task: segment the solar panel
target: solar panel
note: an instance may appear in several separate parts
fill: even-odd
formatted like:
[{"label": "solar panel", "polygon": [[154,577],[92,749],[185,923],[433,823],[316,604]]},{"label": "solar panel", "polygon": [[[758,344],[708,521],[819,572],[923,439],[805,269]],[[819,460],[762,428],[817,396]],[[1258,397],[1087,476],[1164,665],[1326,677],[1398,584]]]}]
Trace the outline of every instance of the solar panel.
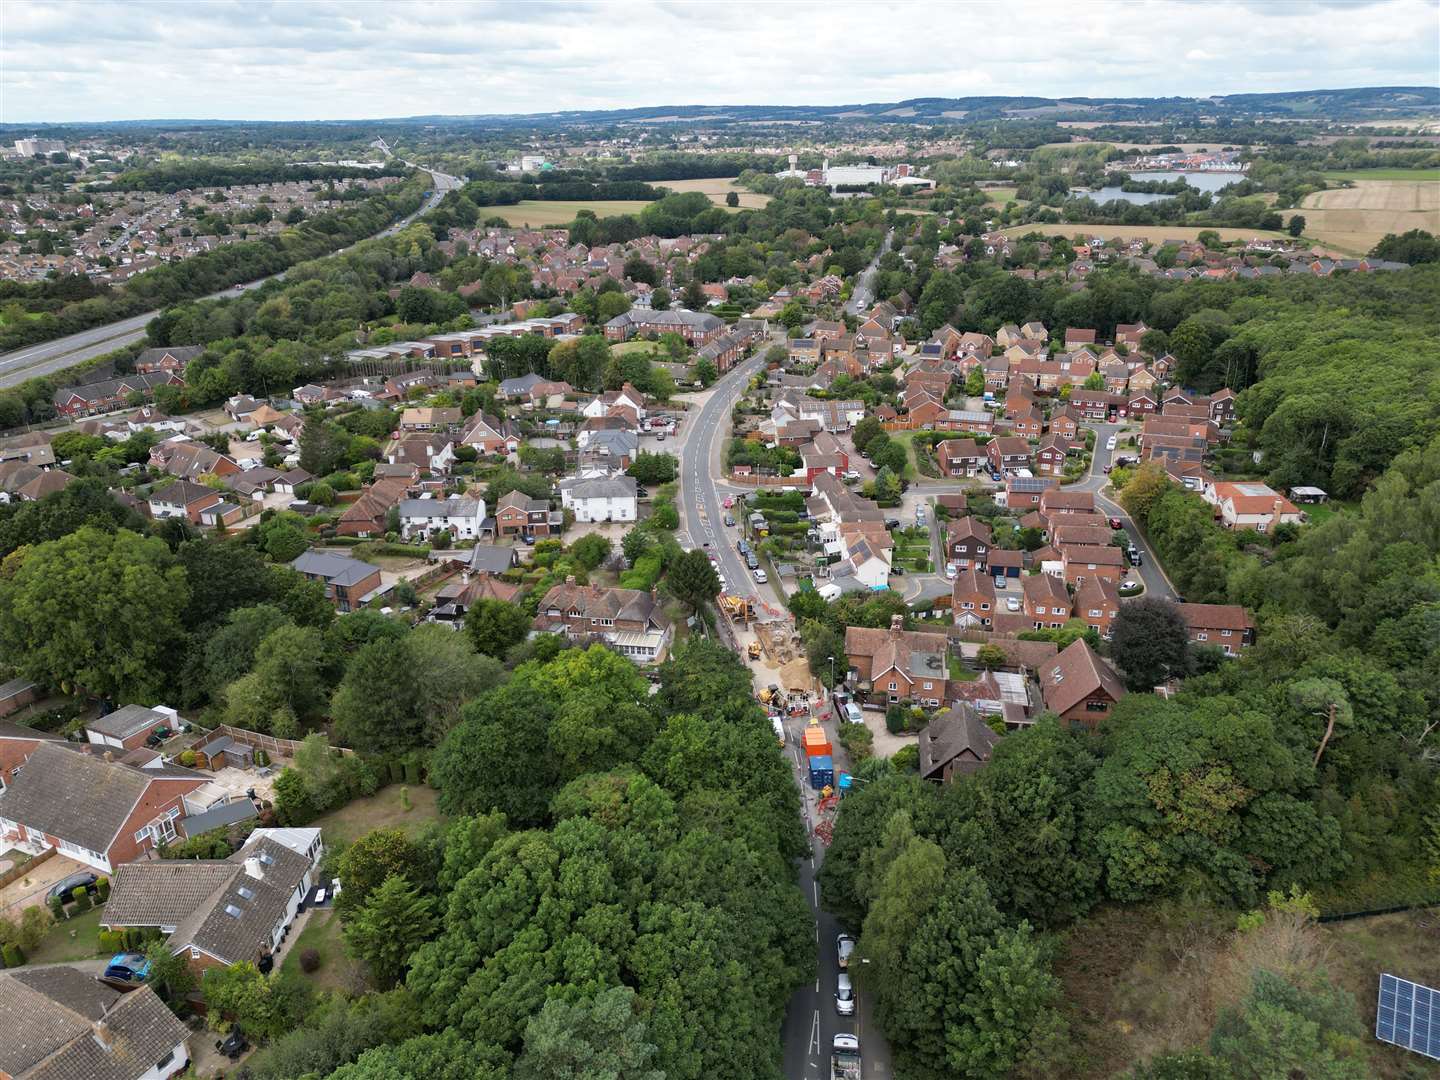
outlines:
[{"label": "solar panel", "polygon": [[1433,1059],[1440,1060],[1440,991],[1383,973],[1380,978],[1377,1010],[1376,1039],[1391,1043]]}]

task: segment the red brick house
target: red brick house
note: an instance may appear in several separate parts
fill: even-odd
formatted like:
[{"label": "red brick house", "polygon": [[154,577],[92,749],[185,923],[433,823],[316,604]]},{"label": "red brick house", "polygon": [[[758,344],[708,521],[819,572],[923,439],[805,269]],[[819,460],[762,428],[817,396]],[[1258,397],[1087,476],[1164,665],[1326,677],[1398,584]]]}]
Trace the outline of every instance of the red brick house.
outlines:
[{"label": "red brick house", "polygon": [[986,460],[986,451],[976,444],[973,439],[950,439],[939,443],[936,448],[936,459],[942,474],[952,477],[969,477],[977,475],[983,470]]},{"label": "red brick house", "polygon": [[1079,415],[1067,407],[1052,416],[1049,424],[1050,433],[1064,439],[1068,443],[1073,443],[1079,439]]},{"label": "red brick house", "polygon": [[1068,441],[1053,433],[1044,437],[1036,449],[1034,469],[1039,475],[1058,476],[1063,473],[1066,457]]},{"label": "red brick house", "polygon": [[1255,625],[1243,607],[1238,605],[1181,604],[1176,607],[1187,627],[1189,639],[1193,644],[1219,647],[1228,655],[1234,656],[1255,643]]},{"label": "red brick house", "polygon": [[1096,655],[1087,642],[1081,637],[1062,651],[1040,670],[1041,690],[1046,709],[1056,714],[1063,724],[1094,730],[1103,719],[1109,716],[1113,707],[1125,694],[1124,686],[1106,662]]},{"label": "red brick house", "polygon": [[1117,587],[1105,578],[1087,577],[1076,589],[1074,597],[1074,615],[1105,639],[1109,639],[1112,625],[1119,612],[1119,597]]},{"label": "red brick house", "polygon": [[996,600],[994,585],[990,575],[982,568],[971,566],[959,570],[952,587],[952,617],[955,625],[972,628],[987,628],[992,625]]},{"label": "red brick house", "polygon": [[895,616],[889,629],[846,627],[845,652],[851,664],[851,678],[858,696],[871,703],[881,705],[909,700],[928,708],[938,708],[951,702],[948,678],[949,646],[946,634],[903,630],[903,616]]},{"label": "red brick house", "polygon": [[1031,574],[1020,579],[1024,600],[1024,612],[1031,622],[1034,629],[1061,628],[1070,616],[1072,608],[1071,598],[1062,580],[1049,574]]},{"label": "red brick house", "polygon": [[949,522],[947,526],[945,552],[947,561],[954,561],[959,568],[974,567],[984,571],[992,542],[992,534],[989,525],[977,518],[967,516]]},{"label": "red brick house", "polygon": [[136,859],[176,836],[175,821],[183,815],[182,797],[208,782],[206,775],[174,765],[144,769],[99,755],[88,754],[59,743],[43,742],[33,750],[0,798],[0,841],[36,855],[49,847],[109,875],[117,867]]},{"label": "red brick house", "polygon": [[1095,500],[1092,492],[1052,488],[1042,493],[1039,504],[1042,513],[1049,515],[1075,513],[1095,513]]},{"label": "red brick house", "polygon": [[290,563],[290,567],[312,581],[324,583],[326,596],[340,613],[353,612],[363,606],[369,596],[381,587],[382,581],[380,568],[356,559],[331,553],[310,550],[303,553]]},{"label": "red brick house", "polygon": [[499,500],[495,513],[495,529],[497,537],[531,536],[547,536],[560,532],[563,524],[563,512],[551,510],[548,500],[531,498],[517,490],[507,494]]},{"label": "red brick house", "polygon": [[50,742],[63,744],[67,741],[61,735],[44,732],[7,721],[0,720],[0,792],[4,791],[18,769],[22,767],[37,747],[43,743]]},{"label": "red brick house", "polygon": [[1003,473],[1029,467],[1031,462],[1030,448],[1026,439],[1016,436],[999,436],[991,440],[986,447],[988,460],[992,468]]},{"label": "red brick house", "polygon": [[1088,579],[1102,578],[1118,585],[1125,570],[1124,557],[1120,548],[1114,546],[1076,545],[1067,545],[1061,551],[1064,578],[1067,583],[1077,586]]}]

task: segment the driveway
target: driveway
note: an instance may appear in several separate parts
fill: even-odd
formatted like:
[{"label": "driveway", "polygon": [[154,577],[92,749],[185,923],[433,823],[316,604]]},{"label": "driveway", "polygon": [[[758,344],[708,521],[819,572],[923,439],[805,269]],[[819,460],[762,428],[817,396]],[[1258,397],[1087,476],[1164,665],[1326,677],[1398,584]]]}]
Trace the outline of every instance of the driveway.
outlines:
[{"label": "driveway", "polygon": [[27,907],[42,906],[45,902],[47,892],[52,885],[73,874],[96,871],[88,865],[58,853],[35,866],[26,874],[0,889],[0,916],[14,917]]}]

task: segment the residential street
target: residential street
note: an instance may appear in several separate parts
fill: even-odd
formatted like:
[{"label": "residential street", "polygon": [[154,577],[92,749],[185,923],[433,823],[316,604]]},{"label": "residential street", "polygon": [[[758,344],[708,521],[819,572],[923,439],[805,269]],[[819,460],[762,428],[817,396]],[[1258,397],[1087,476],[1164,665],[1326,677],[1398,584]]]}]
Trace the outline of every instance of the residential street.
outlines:
[{"label": "residential street", "polygon": [[872,303],[873,297],[873,286],[880,258],[889,250],[895,230],[891,229],[887,232],[880,248],[871,262],[859,275],[850,300],[846,305],[846,311],[857,316]]},{"label": "residential street", "polygon": [[[52,373],[115,350],[144,338],[146,325],[160,312],[152,311],[117,322],[0,355],[0,388],[16,385],[31,378]],[[447,192],[462,185],[459,178],[425,169],[433,179],[434,189],[416,212],[388,227],[369,239],[392,235],[435,207]],[[283,279],[286,274],[282,273],[244,284],[248,290],[267,281]],[[215,293],[202,299],[215,299],[232,296],[237,290],[232,288]]]}]

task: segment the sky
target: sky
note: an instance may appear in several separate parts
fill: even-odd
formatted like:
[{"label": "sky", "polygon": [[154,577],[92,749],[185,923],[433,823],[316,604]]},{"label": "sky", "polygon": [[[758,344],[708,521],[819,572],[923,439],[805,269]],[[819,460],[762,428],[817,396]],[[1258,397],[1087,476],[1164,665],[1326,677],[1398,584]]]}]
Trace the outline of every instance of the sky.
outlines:
[{"label": "sky", "polygon": [[154,0],[0,0],[0,123],[151,119],[320,120],[622,108],[663,105],[842,104],[975,95],[1095,96],[1188,96],[1383,85],[1440,84],[1440,0],[985,0],[915,3],[786,0],[762,4],[709,0],[424,2]]}]

